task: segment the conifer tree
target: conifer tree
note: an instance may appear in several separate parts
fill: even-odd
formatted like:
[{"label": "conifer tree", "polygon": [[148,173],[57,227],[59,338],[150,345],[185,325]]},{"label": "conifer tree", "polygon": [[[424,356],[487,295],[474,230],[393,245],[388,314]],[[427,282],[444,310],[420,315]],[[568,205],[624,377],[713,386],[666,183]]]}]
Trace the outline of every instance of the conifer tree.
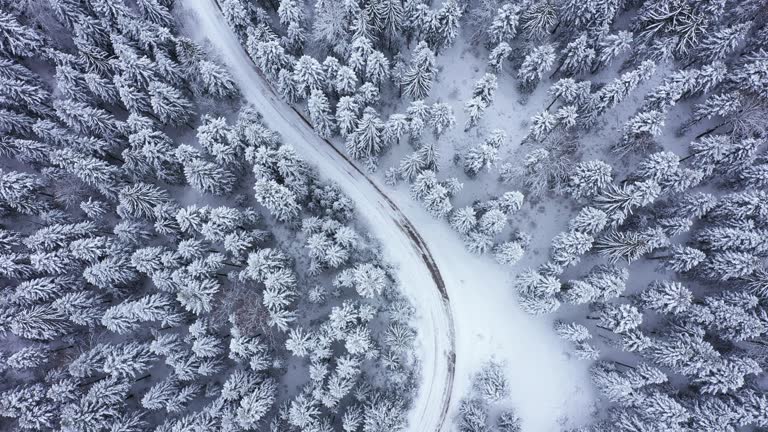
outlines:
[{"label": "conifer tree", "polygon": [[458,31],[460,26],[460,19],[463,13],[463,10],[456,0],[448,0],[441,5],[440,9],[433,14],[427,25],[426,35],[432,47],[437,51],[451,46],[458,35]]},{"label": "conifer tree", "polygon": [[28,57],[35,55],[39,50],[43,48],[44,40],[42,36],[32,29],[19,23],[17,19],[8,10],[3,10],[0,14],[0,50],[11,56]]},{"label": "conifer tree", "polygon": [[488,64],[491,69],[497,74],[503,71],[504,62],[510,57],[512,53],[512,49],[508,43],[502,42],[497,45],[491,52],[488,58]]},{"label": "conifer tree", "polygon": [[557,12],[554,4],[547,0],[540,0],[529,4],[522,14],[521,19],[522,24],[521,28],[528,38],[534,40],[538,40],[542,39],[550,32],[552,27],[554,27],[557,20]]},{"label": "conifer tree", "polygon": [[509,43],[516,36],[519,19],[520,6],[509,4],[503,4],[496,12],[495,16],[488,31],[490,43],[498,46],[501,43]]},{"label": "conifer tree", "polygon": [[300,208],[295,195],[289,189],[273,180],[269,179],[258,179],[254,185],[255,195],[258,202],[263,205],[280,221],[289,221],[295,218],[299,214]]},{"label": "conifer tree", "polygon": [[161,121],[165,123],[177,125],[187,122],[193,113],[193,107],[191,102],[183,96],[180,91],[168,85],[161,82],[151,82],[148,87],[152,109]]},{"label": "conifer tree", "polygon": [[470,130],[470,129],[478,124],[484,112],[488,105],[479,97],[474,97],[465,103],[464,110],[467,114],[467,119],[464,130],[465,132]]},{"label": "conifer tree", "polygon": [[550,44],[546,44],[535,48],[526,56],[518,72],[518,78],[521,82],[522,88],[529,92],[533,90],[546,73],[554,64],[556,58],[554,45]]},{"label": "conifer tree", "polygon": [[343,96],[337,104],[335,117],[337,125],[338,125],[340,134],[344,137],[346,137],[356,129],[358,121],[359,106],[353,97]]},{"label": "conifer tree", "polygon": [[0,201],[5,205],[21,213],[28,214],[34,214],[44,209],[44,203],[40,201],[37,197],[42,194],[44,183],[39,177],[30,174],[13,171],[6,172],[0,169]]},{"label": "conifer tree", "polygon": [[666,281],[655,281],[650,285],[648,290],[642,292],[640,296],[646,307],[651,309],[660,313],[675,314],[679,314],[685,312],[692,305],[693,297],[692,292],[678,282]]},{"label": "conifer tree", "polygon": [[425,42],[421,42],[414,50],[413,58],[409,69],[405,72],[402,82],[403,90],[404,94],[414,100],[421,100],[428,96],[431,90],[432,84],[436,74],[435,69],[435,55]]},{"label": "conifer tree", "polygon": [[377,112],[371,107],[367,107],[363,112],[362,117],[358,122],[354,132],[348,135],[346,142],[347,150],[350,155],[357,159],[364,159],[374,157],[380,153],[384,145],[383,134],[384,124],[380,119]]},{"label": "conifer tree", "polygon": [[594,238],[588,235],[578,232],[566,232],[556,235],[552,242],[552,259],[558,266],[569,266],[575,264],[580,260],[580,256],[583,255],[591,249]]},{"label": "conifer tree", "polygon": [[88,105],[84,103],[71,100],[58,100],[53,102],[53,106],[58,116],[66,125],[83,134],[94,134],[102,136],[112,136],[117,135],[120,130],[120,125],[111,114],[103,110]]},{"label": "conifer tree", "polygon": [[312,57],[304,55],[294,65],[292,78],[296,84],[297,92],[302,98],[306,98],[314,90],[319,90],[323,88],[326,78],[322,65]]},{"label": "conifer tree", "polygon": [[199,78],[202,83],[205,93],[217,98],[222,98],[237,96],[238,90],[236,84],[227,70],[219,64],[209,61],[204,61],[199,62]]},{"label": "conifer tree", "polygon": [[154,216],[154,208],[159,205],[166,202],[170,199],[167,191],[153,185],[142,183],[136,183],[136,184],[122,188],[119,193],[119,204],[117,208],[117,213],[124,217],[128,217],[152,219]]},{"label": "conifer tree", "polygon": [[590,69],[595,57],[595,50],[589,46],[586,34],[583,34],[565,46],[564,57],[561,67],[570,75],[576,75]]},{"label": "conifer tree", "polygon": [[479,97],[487,106],[491,105],[494,99],[494,93],[498,87],[497,78],[494,74],[486,73],[482,78],[475,83],[473,90],[472,97],[475,98]]},{"label": "conifer tree", "polygon": [[318,135],[324,138],[330,138],[333,128],[334,130],[333,118],[331,114],[328,100],[321,90],[313,90],[307,102],[308,109],[313,127]]},{"label": "conifer tree", "polygon": [[568,186],[569,191],[575,198],[590,197],[594,196],[612,182],[612,167],[601,161],[597,160],[595,161],[588,161],[577,164],[572,175],[570,176]]},{"label": "conifer tree", "polygon": [[451,128],[455,124],[455,120],[451,106],[445,103],[435,103],[430,108],[429,123],[432,127],[435,138],[439,138],[446,130]]},{"label": "conifer tree", "polygon": [[611,61],[624,52],[630,49],[634,38],[630,32],[621,30],[614,34],[607,35],[601,39],[598,45],[598,51],[592,71],[596,71],[603,67],[607,66]]},{"label": "conifer tree", "polygon": [[514,265],[521,259],[524,253],[524,250],[520,243],[513,241],[505,242],[498,245],[494,249],[494,256],[497,262],[506,265]]},{"label": "conifer tree", "polygon": [[492,132],[481,145],[471,148],[465,156],[464,167],[466,173],[471,176],[477,175],[483,168],[490,169],[493,164],[498,160],[498,152],[505,139],[505,133],[501,130],[496,129]]},{"label": "conifer tree", "polygon": [[737,47],[744,39],[752,26],[752,22],[748,21],[730,26],[721,28],[713,32],[707,32],[702,40],[697,46],[698,56],[704,62],[710,62],[722,60],[729,54],[734,51]]},{"label": "conifer tree", "polygon": [[378,86],[388,78],[390,73],[390,67],[389,60],[379,51],[373,51],[368,57],[366,61],[365,78],[368,81]]},{"label": "conifer tree", "polygon": [[650,78],[655,71],[656,67],[655,63],[650,60],[646,60],[639,65],[636,69],[623,74],[622,75],[606,85],[592,96],[588,104],[591,111],[591,115],[596,116],[602,114],[608,109],[614,107],[627,97],[641,82]]}]

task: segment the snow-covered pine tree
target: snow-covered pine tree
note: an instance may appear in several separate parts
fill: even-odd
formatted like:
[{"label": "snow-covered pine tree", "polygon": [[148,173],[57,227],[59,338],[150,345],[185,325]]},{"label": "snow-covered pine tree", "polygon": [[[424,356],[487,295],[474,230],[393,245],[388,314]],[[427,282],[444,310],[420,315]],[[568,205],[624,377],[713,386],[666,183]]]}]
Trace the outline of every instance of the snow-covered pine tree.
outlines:
[{"label": "snow-covered pine tree", "polygon": [[596,160],[581,162],[575,166],[573,172],[569,178],[568,186],[568,190],[574,198],[578,199],[583,198],[589,198],[596,195],[613,181],[612,167],[603,161]]},{"label": "snow-covered pine tree", "polygon": [[428,122],[432,128],[435,138],[438,139],[446,130],[451,128],[455,123],[455,118],[453,114],[453,111],[450,105],[445,103],[435,103],[430,108],[429,117]]},{"label": "snow-covered pine tree", "polygon": [[402,82],[403,90],[404,94],[414,100],[421,100],[428,96],[431,90],[433,81],[436,75],[435,66],[435,55],[425,42],[421,42],[414,50],[410,68],[405,72]]},{"label": "snow-covered pine tree", "polygon": [[734,51],[745,38],[753,25],[752,21],[748,21],[722,27],[712,32],[706,32],[702,40],[696,47],[696,55],[703,62],[711,62],[725,59],[727,55]]},{"label": "snow-covered pine tree", "polygon": [[577,75],[591,69],[593,63],[595,58],[595,50],[589,46],[587,34],[581,34],[578,38],[567,44],[563,52],[564,57],[562,63],[555,72],[561,69],[568,75]]},{"label": "snow-covered pine tree", "polygon": [[426,25],[425,35],[431,46],[438,52],[452,45],[458,35],[463,9],[459,4],[457,0],[448,0],[443,2],[440,8],[432,14]]},{"label": "snow-covered pine tree", "polygon": [[539,0],[528,4],[521,16],[521,29],[530,40],[540,40],[545,38],[556,24],[557,20],[557,11],[554,3],[547,0]]},{"label": "snow-covered pine tree", "polygon": [[31,28],[24,25],[20,24],[16,17],[6,10],[0,11],[0,49],[8,56],[31,57],[38,53],[44,47],[44,41],[43,36]]},{"label": "snow-covered pine tree", "polygon": [[294,64],[292,78],[296,86],[297,91],[301,98],[306,98],[314,90],[319,90],[323,88],[325,83],[326,77],[322,66],[317,60],[310,56],[304,55]]},{"label": "snow-covered pine tree", "polygon": [[162,122],[175,125],[183,124],[189,121],[193,114],[193,105],[179,90],[159,81],[156,81],[149,84],[148,89],[152,110]]},{"label": "snow-covered pine tree", "polygon": [[508,43],[502,42],[497,45],[490,53],[488,59],[488,65],[491,70],[497,74],[503,71],[504,62],[512,55],[512,49]]},{"label": "snow-covered pine tree", "polygon": [[479,97],[475,97],[466,102],[464,106],[464,110],[467,115],[467,119],[464,130],[465,132],[470,130],[470,129],[478,124],[488,105]]},{"label": "snow-covered pine tree", "polygon": [[545,44],[532,49],[526,56],[518,71],[517,76],[521,83],[521,88],[527,92],[531,92],[535,88],[546,73],[554,65],[556,58],[554,44]]},{"label": "snow-covered pine tree", "polygon": [[330,138],[335,127],[328,100],[321,90],[316,89],[311,92],[307,105],[313,127],[318,135],[324,138]]},{"label": "snow-covered pine tree", "polygon": [[236,96],[239,92],[233,79],[227,70],[223,66],[211,61],[204,60],[199,63],[198,72],[198,76],[203,88],[204,92],[216,98],[224,98]]},{"label": "snow-covered pine tree", "polygon": [[495,92],[498,87],[496,74],[487,73],[474,84],[472,96],[474,98],[479,98],[488,106],[492,104]]},{"label": "snow-covered pine tree", "polygon": [[484,168],[489,170],[495,163],[498,159],[498,153],[501,146],[503,145],[506,135],[503,130],[497,129],[490,133],[483,143],[478,146],[470,148],[464,158],[464,169],[467,174],[471,176],[475,176]]},{"label": "snow-covered pine tree", "polygon": [[598,44],[598,52],[593,67],[592,71],[595,72],[601,68],[606,66],[614,59],[631,48],[633,41],[633,34],[627,31],[621,30],[614,34],[607,35],[600,40]]},{"label": "snow-covered pine tree", "polygon": [[519,22],[520,6],[511,4],[504,4],[498,8],[489,28],[487,29],[490,44],[497,46],[502,43],[510,43],[517,33],[517,29]]},{"label": "snow-covered pine tree", "polygon": [[365,159],[377,156],[382,151],[384,142],[383,137],[383,133],[384,125],[375,109],[368,107],[364,109],[362,116],[359,120],[355,129],[347,138],[346,143],[348,153],[353,157],[357,159]]}]

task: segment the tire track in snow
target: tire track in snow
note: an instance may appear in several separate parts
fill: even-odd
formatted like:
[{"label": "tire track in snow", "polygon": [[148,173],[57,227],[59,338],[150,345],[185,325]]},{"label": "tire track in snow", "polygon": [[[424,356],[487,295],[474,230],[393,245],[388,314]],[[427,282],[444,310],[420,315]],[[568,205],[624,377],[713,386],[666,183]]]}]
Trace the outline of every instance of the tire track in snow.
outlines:
[{"label": "tire track in snow", "polygon": [[[194,12],[203,28],[208,28],[207,34],[194,36],[198,38],[204,36],[224,53],[228,50],[233,56],[222,55],[239,84],[244,98],[253,104],[265,117],[265,121],[273,127],[275,122],[270,122],[262,108],[267,107],[284,120],[287,126],[285,130],[275,129],[285,138],[298,134],[311,146],[312,141],[320,143],[327,150],[331,150],[333,154],[324,153],[328,162],[336,164],[349,178],[349,184],[338,182],[348,195],[350,190],[373,204],[382,205],[381,201],[376,201],[364,194],[353,182],[362,180],[390,208],[385,210],[387,222],[393,224],[408,240],[410,246],[424,266],[422,270],[427,272],[439,295],[432,302],[439,302],[440,317],[431,316],[433,343],[431,358],[436,363],[425,369],[436,372],[445,368],[443,376],[422,377],[422,385],[414,402],[414,410],[421,398],[421,413],[411,413],[410,429],[421,431],[441,431],[445,425],[453,391],[456,358],[455,349],[455,326],[448,292],[441,272],[428,246],[414,225],[393,200],[364,172],[343,153],[328,140],[318,136],[307,119],[301,112],[278,97],[272,86],[240,44],[239,40],[226,23],[217,0],[186,0],[186,7]],[[440,397],[439,413],[433,425],[416,425],[413,420],[422,421],[428,419],[433,399]],[[368,206],[364,209],[353,199],[371,225],[382,216],[373,211],[375,207]],[[400,276],[401,285],[406,288],[410,281]],[[302,124],[307,133],[294,124],[296,120]],[[286,108],[290,108],[293,119],[286,116]],[[294,146],[299,147],[304,143],[295,141]],[[246,58],[248,64],[247,71],[243,63]],[[315,163],[319,170],[323,168],[320,163]],[[264,98],[270,104],[264,105]],[[383,243],[388,238],[380,238]]]}]

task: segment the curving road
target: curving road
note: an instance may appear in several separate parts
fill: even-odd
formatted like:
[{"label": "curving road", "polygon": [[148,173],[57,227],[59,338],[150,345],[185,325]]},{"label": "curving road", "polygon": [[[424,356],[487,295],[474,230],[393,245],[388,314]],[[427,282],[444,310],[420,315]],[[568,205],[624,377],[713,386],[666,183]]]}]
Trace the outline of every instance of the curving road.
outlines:
[{"label": "curving road", "polygon": [[[409,424],[414,431],[441,431],[447,415],[455,373],[454,326],[446,285],[429,249],[417,230],[396,204],[383,193],[380,187],[329,142],[319,137],[302,116],[282,101],[252,62],[229,27],[214,0],[189,0],[184,2],[184,7],[194,12],[198,29],[211,43],[226,64],[238,83],[244,98],[261,112],[268,126],[281,134],[284,141],[294,146],[304,159],[317,167],[323,177],[338,184],[356,205],[357,210],[365,219],[372,234],[381,240],[387,260],[396,265],[403,290],[417,308],[422,322],[418,323],[420,333],[422,376],[425,381],[414,403]],[[440,401],[436,410],[435,401]]]},{"label": "curving road", "polygon": [[422,382],[409,415],[409,430],[421,432],[439,432],[451,429],[448,414],[467,389],[470,375],[491,357],[504,362],[513,389],[510,399],[523,421],[524,430],[537,432],[558,431],[565,426],[580,425],[588,419],[593,398],[586,363],[575,363],[564,356],[561,342],[552,334],[550,321],[532,319],[520,311],[510,288],[510,274],[488,260],[470,255],[459,238],[445,224],[435,221],[403,192],[391,189],[384,192],[379,182],[362,171],[330,142],[318,137],[302,115],[279,98],[243,49],[213,0],[183,0],[181,6],[192,13],[188,33],[199,40],[207,39],[226,65],[237,82],[245,99],[261,112],[270,128],[280,133],[286,143],[292,144],[305,160],[317,167],[322,177],[337,183],[354,202],[359,213],[366,220],[370,232],[381,242],[386,260],[396,265],[402,289],[416,307]]}]

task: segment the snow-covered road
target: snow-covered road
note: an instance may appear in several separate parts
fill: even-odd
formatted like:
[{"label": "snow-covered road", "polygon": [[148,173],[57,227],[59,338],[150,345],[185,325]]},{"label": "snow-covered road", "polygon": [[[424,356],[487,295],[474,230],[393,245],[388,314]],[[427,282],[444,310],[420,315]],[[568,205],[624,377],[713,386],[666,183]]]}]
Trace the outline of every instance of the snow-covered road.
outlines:
[{"label": "snow-covered road", "polygon": [[551,331],[551,322],[531,319],[518,309],[510,287],[510,276],[489,260],[468,255],[459,238],[444,224],[432,219],[402,191],[384,190],[377,178],[366,175],[329,142],[317,136],[303,117],[279,98],[257,70],[212,0],[184,0],[181,5],[190,12],[187,33],[199,40],[209,39],[214,51],[228,67],[238,83],[245,99],[262,113],[268,126],[281,134],[285,142],[293,145],[306,160],[317,167],[321,176],[338,184],[354,202],[370,231],[382,244],[386,259],[397,267],[403,291],[411,300],[418,310],[419,354],[422,365],[422,382],[409,417],[409,430],[421,432],[451,430],[447,416],[466,390],[470,374],[490,357],[504,362],[512,387],[512,401],[523,420],[525,431],[543,432],[560,430],[560,417],[567,417],[578,424],[588,417],[593,396],[588,381],[585,365],[567,359],[562,352],[562,346]]}]

